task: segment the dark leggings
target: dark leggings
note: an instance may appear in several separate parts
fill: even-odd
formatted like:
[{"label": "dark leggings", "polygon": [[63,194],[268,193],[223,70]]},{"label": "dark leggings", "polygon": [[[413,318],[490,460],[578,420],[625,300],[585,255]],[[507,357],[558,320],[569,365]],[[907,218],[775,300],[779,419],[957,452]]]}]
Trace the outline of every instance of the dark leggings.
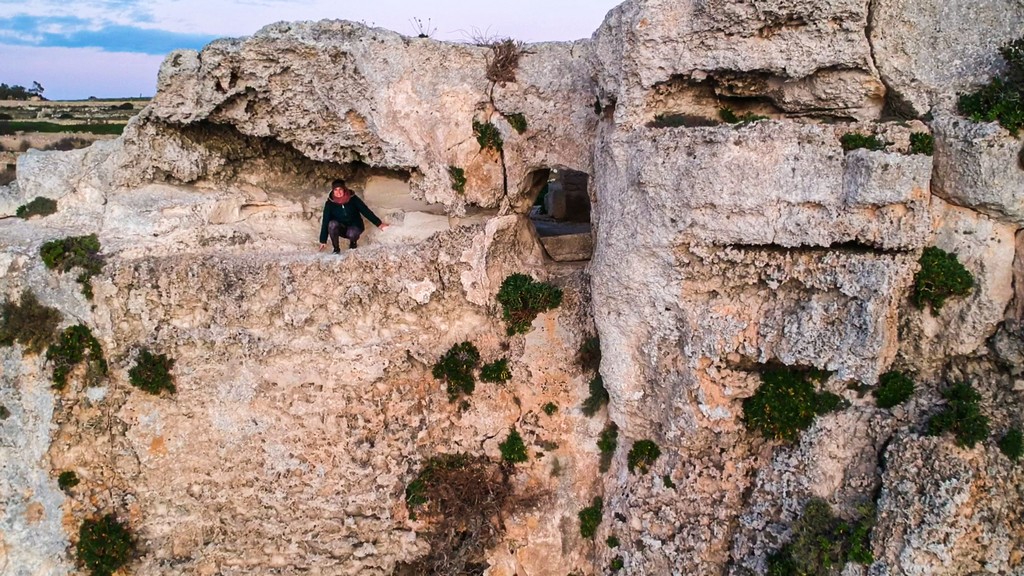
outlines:
[{"label": "dark leggings", "polygon": [[328,224],[328,234],[334,250],[339,250],[339,237],[344,230],[343,236],[349,240],[353,244],[357,242],[363,231],[362,229],[356,226],[347,226],[337,221],[331,220]]}]

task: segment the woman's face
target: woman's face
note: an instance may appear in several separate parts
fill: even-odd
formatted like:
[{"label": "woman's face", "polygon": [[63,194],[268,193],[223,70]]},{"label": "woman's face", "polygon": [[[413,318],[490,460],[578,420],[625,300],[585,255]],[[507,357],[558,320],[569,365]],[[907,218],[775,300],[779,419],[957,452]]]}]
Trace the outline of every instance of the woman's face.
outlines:
[{"label": "woman's face", "polygon": [[344,187],[337,187],[332,190],[333,197],[338,198],[343,198],[347,196],[348,192]]}]

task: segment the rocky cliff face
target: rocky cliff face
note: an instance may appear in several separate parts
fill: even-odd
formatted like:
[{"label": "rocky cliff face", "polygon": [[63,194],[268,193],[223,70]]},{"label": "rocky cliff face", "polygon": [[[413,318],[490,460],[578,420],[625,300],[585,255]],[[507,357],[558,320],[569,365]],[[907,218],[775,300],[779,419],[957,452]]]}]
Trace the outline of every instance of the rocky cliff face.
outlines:
[{"label": "rocky cliff face", "polygon": [[[61,327],[83,323],[97,336],[111,370],[98,384],[80,367],[60,392],[49,385],[53,362],[19,344],[0,348],[0,495],[0,572],[13,575],[73,573],[81,521],[112,512],[134,530],[137,548],[127,570],[140,574],[424,574],[423,559],[438,552],[438,517],[410,511],[406,491],[438,455],[463,453],[498,463],[511,430],[523,436],[527,460],[490,477],[513,495],[487,520],[499,537],[474,553],[464,526],[448,561],[491,574],[762,574],[807,538],[804,518],[818,498],[849,523],[875,508],[864,555],[833,567],[844,574],[1018,574],[1024,567],[1024,472],[995,446],[1006,430],[1024,425],[1024,340],[1020,332],[1020,140],[995,123],[978,124],[956,115],[954,97],[1000,71],[997,47],[1024,30],[1024,6],[1010,0],[950,5],[926,1],[697,3],[631,0],[614,9],[589,41],[511,47],[518,60],[506,61],[499,47],[445,44],[338,21],[271,25],[250,38],[216,41],[201,52],[172,52],[161,69],[158,94],[118,140],[67,153],[26,153],[19,162],[17,183],[0,191],[0,211],[7,216],[37,195],[58,200],[57,213],[38,219],[0,219],[0,292],[12,302],[27,288],[62,315]],[[555,170],[589,174],[593,255],[587,262],[556,262],[545,253],[529,210]],[[815,376],[817,391],[834,393],[838,406],[788,442],[750,428],[744,403],[767,384],[762,374],[782,366]],[[344,176],[391,228],[368,231],[357,250],[334,255],[315,252],[326,182]],[[956,254],[974,278],[973,290],[937,309],[910,303],[923,249],[934,246]],[[452,401],[431,368],[453,345],[474,342],[484,362],[508,359],[510,377]],[[525,273],[563,289],[561,306],[538,315],[525,334],[508,335],[496,295],[512,273]],[[927,431],[951,383],[971,381],[991,431],[972,447]],[[46,240],[96,233],[106,262],[87,300],[73,274],[50,271],[38,257]],[[152,397],[129,385],[129,373],[142,347],[171,355],[176,392]],[[870,391],[894,368],[914,376],[916,393],[896,407],[882,409]],[[607,406],[584,410],[595,372],[576,356],[591,336],[599,336]],[[844,149],[849,133],[875,134],[885,150]],[[653,441],[661,454],[645,466],[629,454],[641,439]],[[580,511],[602,496],[593,535],[582,536]],[[933,134],[934,155],[913,153],[911,139]],[[62,492],[55,477],[74,470],[82,483]],[[722,124],[721,107],[748,121]],[[908,22],[935,22],[909,32]]]}]

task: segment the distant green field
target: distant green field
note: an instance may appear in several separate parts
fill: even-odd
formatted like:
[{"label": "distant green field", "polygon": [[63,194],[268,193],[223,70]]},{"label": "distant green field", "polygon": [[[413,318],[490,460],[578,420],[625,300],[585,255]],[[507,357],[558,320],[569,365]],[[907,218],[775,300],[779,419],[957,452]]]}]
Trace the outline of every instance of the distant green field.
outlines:
[{"label": "distant green field", "polygon": [[61,124],[38,121],[0,121],[0,135],[21,132],[62,133],[71,133],[80,132],[96,134],[106,134],[117,135],[122,134],[125,124]]}]

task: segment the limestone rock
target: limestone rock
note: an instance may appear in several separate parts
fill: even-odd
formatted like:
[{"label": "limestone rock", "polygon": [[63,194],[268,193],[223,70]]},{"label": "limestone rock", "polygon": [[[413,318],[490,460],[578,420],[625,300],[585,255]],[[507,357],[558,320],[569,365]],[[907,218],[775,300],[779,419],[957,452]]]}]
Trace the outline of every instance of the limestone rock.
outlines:
[{"label": "limestone rock", "polygon": [[932,200],[936,220],[934,245],[948,252],[954,253],[974,278],[974,288],[966,297],[955,297],[947,299],[941,310],[936,312],[929,306],[919,311],[908,305],[904,319],[903,356],[912,364],[923,370],[932,370],[947,357],[968,354],[982,348],[1004,317],[1009,303],[1013,296],[1013,266],[1016,244],[1014,226],[1004,224],[970,210],[946,204],[937,198]]},{"label": "limestone rock", "polygon": [[900,434],[890,445],[885,454],[886,465],[878,505],[878,520],[872,539],[875,544],[876,558],[888,568],[888,573],[915,575],[982,573],[1012,574],[1018,567],[1020,560],[1013,551],[1020,541],[1019,527],[1014,519],[1022,504],[1019,489],[1020,469],[1011,471],[999,456],[980,448],[965,450],[955,447],[949,438],[921,438],[911,434]]},{"label": "limestone rock", "polygon": [[909,116],[919,116],[927,112],[936,104],[984,83],[1004,65],[998,50],[1003,45],[1020,37],[1024,24],[1024,6],[1014,0],[983,0],[966,2],[937,0],[876,0],[871,2],[870,37],[875,63],[897,109]]},{"label": "limestone rock", "polygon": [[1024,224],[1024,197],[1020,194],[1024,187],[1024,168],[1019,157],[1022,146],[1021,139],[1013,137],[996,123],[976,123],[950,112],[944,112],[937,115],[932,125],[935,132],[935,156],[934,193],[947,201],[982,212],[997,219],[1019,225]]},{"label": "limestone rock", "polygon": [[869,7],[863,2],[829,2],[814,0],[749,4],[740,2],[679,2],[667,0],[628,0],[611,11],[594,36],[601,103],[614,105],[616,123],[634,127],[663,112],[652,99],[656,87],[681,79],[679,90],[686,91],[707,83],[721,96],[769,98],[779,109],[789,113],[823,113],[867,119],[875,117],[881,107],[884,90],[871,61],[871,50],[865,34]]}]

